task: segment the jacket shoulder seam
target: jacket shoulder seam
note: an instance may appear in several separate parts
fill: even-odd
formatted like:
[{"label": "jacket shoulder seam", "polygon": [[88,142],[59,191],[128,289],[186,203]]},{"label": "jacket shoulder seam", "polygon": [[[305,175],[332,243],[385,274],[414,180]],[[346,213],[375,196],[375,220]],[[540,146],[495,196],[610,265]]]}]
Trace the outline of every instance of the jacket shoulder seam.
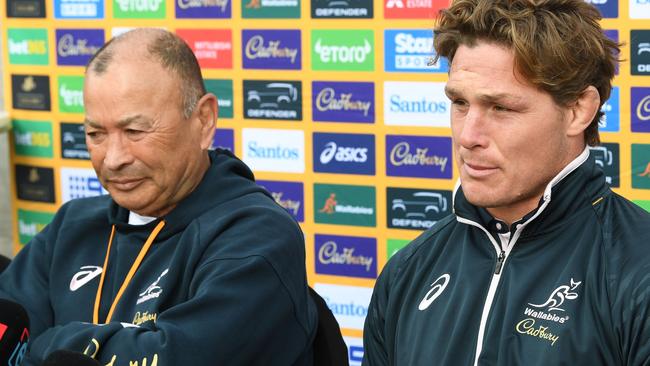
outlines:
[{"label": "jacket shoulder seam", "polygon": [[410,244],[416,246],[409,253],[405,253],[404,258],[399,258],[399,262],[396,267],[395,276],[397,277],[401,274],[402,270],[408,263],[412,257],[416,255],[422,247],[430,241],[434,236],[440,232],[445,228],[456,221],[456,215],[452,214],[441,220],[429,231],[424,232],[421,237],[417,238]]}]

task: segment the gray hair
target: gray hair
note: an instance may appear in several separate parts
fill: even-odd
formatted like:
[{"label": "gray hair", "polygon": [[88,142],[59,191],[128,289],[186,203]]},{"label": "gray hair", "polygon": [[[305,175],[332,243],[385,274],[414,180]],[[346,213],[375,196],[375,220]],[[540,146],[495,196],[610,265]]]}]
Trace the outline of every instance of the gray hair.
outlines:
[{"label": "gray hair", "polygon": [[148,54],[164,68],[172,72],[178,79],[181,85],[182,106],[183,114],[186,119],[191,116],[197,103],[202,96],[206,94],[206,90],[203,81],[200,67],[194,53],[184,40],[175,34],[162,29],[150,28],[138,28],[109,40],[91,59],[86,67],[86,74],[90,71],[98,75],[104,74],[115,57],[116,47],[125,42],[134,38],[142,38],[146,40],[146,49]]}]

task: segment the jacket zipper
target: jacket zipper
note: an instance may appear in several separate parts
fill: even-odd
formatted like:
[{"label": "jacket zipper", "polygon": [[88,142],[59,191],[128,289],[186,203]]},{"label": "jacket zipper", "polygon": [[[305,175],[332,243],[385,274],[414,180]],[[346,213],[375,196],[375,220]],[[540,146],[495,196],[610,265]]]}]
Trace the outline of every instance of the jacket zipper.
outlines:
[{"label": "jacket zipper", "polygon": [[[473,221],[457,216],[458,221],[478,228],[485,233],[493,246],[497,254],[497,262],[495,265],[495,270],[492,277],[482,312],[476,346],[475,353],[475,360],[474,365],[478,365],[478,361],[481,351],[483,338],[487,321],[487,315],[488,315],[499,283],[501,270],[507,258],[508,253],[503,251],[502,247],[498,245],[493,236],[481,225]],[[503,253],[503,257],[500,261],[501,253]]]},{"label": "jacket zipper", "polygon": [[485,234],[490,238],[497,254],[497,258],[494,271],[482,313],[475,354],[475,360],[474,365],[478,366],[478,362],[482,349],[482,345],[488,320],[493,302],[500,282],[501,272],[515,240],[511,241],[511,237],[510,233],[506,234],[498,234],[501,243],[499,245],[494,241],[492,236],[488,231],[484,229]]},{"label": "jacket zipper", "polygon": [[505,251],[502,249],[500,254],[499,254],[497,259],[496,266],[494,274],[498,276],[501,272],[505,258]]},{"label": "jacket zipper", "polygon": [[477,227],[482,230],[489,239],[495,249],[497,256],[494,273],[493,274],[482,312],[476,346],[473,366],[478,366],[479,357],[481,353],[485,330],[492,305],[500,280],[501,272],[511,250],[519,236],[521,228],[515,234],[512,238],[499,235],[503,245],[499,245],[491,234],[481,225],[473,221],[457,216],[457,220],[462,223],[468,224]]}]

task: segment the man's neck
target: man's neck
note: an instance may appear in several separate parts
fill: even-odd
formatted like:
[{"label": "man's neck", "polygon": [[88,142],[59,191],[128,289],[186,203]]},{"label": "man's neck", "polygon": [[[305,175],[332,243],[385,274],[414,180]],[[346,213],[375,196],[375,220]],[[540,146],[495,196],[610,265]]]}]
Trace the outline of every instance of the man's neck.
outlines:
[{"label": "man's neck", "polygon": [[499,207],[486,207],[486,209],[494,218],[498,218],[508,224],[509,226],[537,208],[545,192],[560,181],[574,169],[574,165],[580,165],[589,155],[587,146],[583,146],[582,150],[572,155],[557,173],[542,186],[535,190],[535,193],[531,194],[529,198],[520,201],[510,205]]}]

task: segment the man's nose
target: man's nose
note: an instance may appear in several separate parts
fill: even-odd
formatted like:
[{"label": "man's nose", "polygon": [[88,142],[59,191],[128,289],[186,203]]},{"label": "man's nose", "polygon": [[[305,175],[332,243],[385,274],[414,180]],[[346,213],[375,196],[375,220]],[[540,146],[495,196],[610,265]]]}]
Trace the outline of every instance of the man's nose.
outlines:
[{"label": "man's nose", "polygon": [[122,167],[131,163],[133,159],[128,142],[126,142],[122,135],[118,133],[108,137],[106,152],[104,159],[104,167],[111,170],[120,170]]},{"label": "man's nose", "polygon": [[465,148],[470,149],[477,147],[483,147],[487,146],[486,128],[488,128],[486,121],[485,111],[478,107],[470,107],[469,111],[464,117],[461,124],[461,129],[458,138],[458,143]]}]

